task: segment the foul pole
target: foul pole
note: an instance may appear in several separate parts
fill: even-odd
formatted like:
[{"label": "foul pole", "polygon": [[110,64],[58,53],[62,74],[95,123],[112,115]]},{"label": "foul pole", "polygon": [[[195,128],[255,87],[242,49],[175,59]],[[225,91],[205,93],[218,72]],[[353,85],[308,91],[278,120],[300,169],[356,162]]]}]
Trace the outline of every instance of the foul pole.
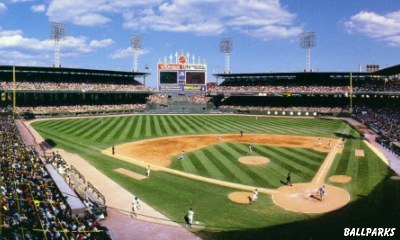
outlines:
[{"label": "foul pole", "polygon": [[13,118],[15,118],[16,108],[16,79],[15,66],[13,66]]},{"label": "foul pole", "polygon": [[353,93],[352,78],[352,74],[350,71],[350,114],[352,114],[353,110],[353,100],[352,102],[353,98]]}]

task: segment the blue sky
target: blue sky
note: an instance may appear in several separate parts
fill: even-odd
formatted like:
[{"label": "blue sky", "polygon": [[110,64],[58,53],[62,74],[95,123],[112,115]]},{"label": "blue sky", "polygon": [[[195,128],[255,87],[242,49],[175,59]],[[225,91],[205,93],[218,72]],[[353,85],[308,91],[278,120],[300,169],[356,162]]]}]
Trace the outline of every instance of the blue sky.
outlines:
[{"label": "blue sky", "polygon": [[66,67],[92,68],[131,71],[133,67],[132,54],[129,48],[131,34],[139,35],[143,40],[143,50],[139,58],[139,70],[144,70],[144,65],[148,64],[152,73],[150,80],[152,86],[155,82],[157,60],[182,49],[205,59],[208,65],[209,81],[215,81],[210,75],[214,72],[224,72],[224,55],[219,52],[219,43],[222,38],[229,37],[233,38],[233,50],[231,56],[231,72],[274,72],[303,71],[305,64],[305,51],[299,47],[299,33],[306,31],[316,32],[316,47],[311,50],[312,68],[316,71],[357,71],[359,65],[378,64],[384,67],[400,64],[400,1],[396,0],[223,0],[40,0],[0,0],[0,65],[19,65],[52,66],[54,59],[54,44],[49,38],[49,22],[60,22],[66,24],[67,38],[61,42],[61,64]]}]

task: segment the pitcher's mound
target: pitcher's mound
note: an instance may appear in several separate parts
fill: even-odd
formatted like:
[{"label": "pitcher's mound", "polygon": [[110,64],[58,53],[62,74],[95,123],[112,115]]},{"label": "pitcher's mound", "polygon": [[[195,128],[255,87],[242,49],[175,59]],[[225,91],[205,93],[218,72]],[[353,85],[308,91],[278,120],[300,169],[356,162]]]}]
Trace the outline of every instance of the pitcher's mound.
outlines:
[{"label": "pitcher's mound", "polygon": [[342,175],[334,175],[330,177],[329,176],[329,180],[330,182],[339,183],[346,183],[350,182],[352,178],[350,177],[352,176]]},{"label": "pitcher's mound", "polygon": [[262,165],[266,164],[271,161],[268,158],[259,156],[247,156],[243,157],[240,157],[239,160],[240,163],[250,165]]},{"label": "pitcher's mound", "polygon": [[252,194],[251,192],[233,192],[229,194],[228,197],[230,200],[236,203],[243,204],[249,204]]},{"label": "pitcher's mound", "polygon": [[318,187],[314,186],[309,183],[302,183],[300,184],[293,184],[293,186],[284,186],[279,188],[276,193],[272,194],[273,201],[279,206],[287,210],[296,212],[307,213],[324,213],[336,210],[345,206],[350,200],[350,196],[348,192],[344,189],[325,184],[325,194],[322,200],[319,200],[317,193]]}]

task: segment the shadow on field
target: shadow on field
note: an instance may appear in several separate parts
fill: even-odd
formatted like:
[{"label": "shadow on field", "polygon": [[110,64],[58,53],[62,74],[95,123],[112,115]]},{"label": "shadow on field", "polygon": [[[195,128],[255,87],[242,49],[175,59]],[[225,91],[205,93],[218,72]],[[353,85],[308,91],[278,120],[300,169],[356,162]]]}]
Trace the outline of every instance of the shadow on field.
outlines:
[{"label": "shadow on field", "polygon": [[51,148],[53,148],[57,145],[56,142],[55,142],[51,139],[45,139],[45,141],[41,144],[46,145]]},{"label": "shadow on field", "polygon": [[[390,180],[390,172],[373,190],[368,196],[364,196],[356,201],[351,203],[343,208],[329,213],[317,218],[311,218],[307,220],[258,229],[253,229],[208,233],[201,234],[205,239],[232,240],[239,239],[237,240],[255,239],[259,240],[266,239],[294,239],[298,240],[307,239],[346,239],[344,236],[344,228],[351,228],[364,227],[377,228],[381,227],[388,228],[399,228],[400,211],[397,210],[400,208],[400,184],[396,184]],[[400,236],[400,233],[396,231],[395,237]]]},{"label": "shadow on field", "polygon": [[335,132],[337,133],[334,133],[336,137],[346,139],[360,139],[360,137],[355,137],[351,135],[347,134],[339,133]]}]

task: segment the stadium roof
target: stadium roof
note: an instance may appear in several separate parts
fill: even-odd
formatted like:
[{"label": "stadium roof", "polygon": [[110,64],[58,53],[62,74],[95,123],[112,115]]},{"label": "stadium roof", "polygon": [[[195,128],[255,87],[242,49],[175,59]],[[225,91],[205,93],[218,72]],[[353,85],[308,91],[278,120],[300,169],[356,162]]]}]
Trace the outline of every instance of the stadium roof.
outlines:
[{"label": "stadium roof", "polygon": [[398,65],[393,66],[386,68],[382,69],[375,72],[374,73],[374,74],[381,75],[389,76],[396,75],[400,74],[400,64]]},{"label": "stadium roof", "polygon": [[[125,80],[132,79],[136,77],[141,77],[149,75],[149,73],[141,72],[131,72],[121,71],[101,70],[91,69],[69,68],[41,67],[24,66],[15,66],[16,74],[18,78],[22,77],[41,78],[47,77],[48,78],[72,78],[77,79],[100,78],[125,79]],[[12,78],[13,66],[0,66],[0,79],[11,80]]]},{"label": "stadium roof", "polygon": [[[273,78],[280,79],[278,78],[295,79],[299,80],[304,79],[310,80],[314,79],[318,80],[329,79],[349,79],[350,72],[272,72],[268,73],[266,72],[264,73],[232,73],[226,74],[228,73],[212,74],[218,78],[245,78],[252,77]],[[377,77],[386,77],[394,75],[400,74],[400,65],[396,65],[391,67],[390,67],[373,72],[351,72],[353,77],[354,78],[363,78],[372,76]]]}]

